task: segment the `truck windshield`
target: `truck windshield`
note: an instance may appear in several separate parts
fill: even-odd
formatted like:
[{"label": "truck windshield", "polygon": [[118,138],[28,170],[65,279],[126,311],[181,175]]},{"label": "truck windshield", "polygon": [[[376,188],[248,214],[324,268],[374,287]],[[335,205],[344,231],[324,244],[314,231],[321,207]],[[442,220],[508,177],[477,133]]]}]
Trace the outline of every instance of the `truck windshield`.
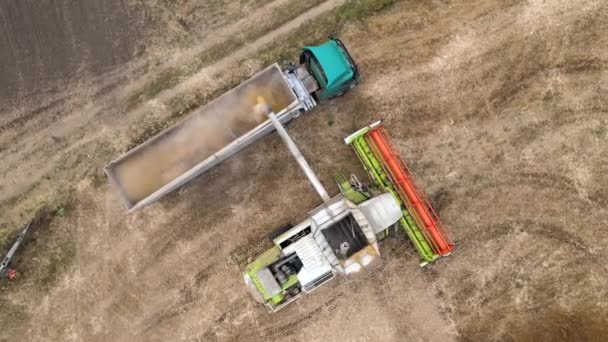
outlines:
[{"label": "truck windshield", "polygon": [[308,61],[309,63],[309,68],[313,73],[315,77],[320,84],[321,88],[324,88],[327,84],[327,78],[324,71],[321,67],[318,62],[314,56],[311,56]]}]

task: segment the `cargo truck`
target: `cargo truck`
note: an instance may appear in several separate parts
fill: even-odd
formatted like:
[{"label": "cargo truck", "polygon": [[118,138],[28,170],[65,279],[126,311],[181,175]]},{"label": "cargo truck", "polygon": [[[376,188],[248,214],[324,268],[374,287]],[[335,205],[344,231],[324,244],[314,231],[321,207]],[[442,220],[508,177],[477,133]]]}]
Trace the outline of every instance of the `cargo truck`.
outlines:
[{"label": "cargo truck", "polygon": [[300,64],[281,70],[277,63],[259,72],[246,81],[195,111],[184,119],[110,162],[104,170],[129,212],[147,206],[250,145],[273,130],[273,126],[266,117],[253,112],[257,97],[262,96],[269,105],[280,123],[284,124],[315,107],[317,103],[340,95],[357,84],[360,76],[355,62],[342,42],[335,37],[321,45],[304,47],[300,56]]}]

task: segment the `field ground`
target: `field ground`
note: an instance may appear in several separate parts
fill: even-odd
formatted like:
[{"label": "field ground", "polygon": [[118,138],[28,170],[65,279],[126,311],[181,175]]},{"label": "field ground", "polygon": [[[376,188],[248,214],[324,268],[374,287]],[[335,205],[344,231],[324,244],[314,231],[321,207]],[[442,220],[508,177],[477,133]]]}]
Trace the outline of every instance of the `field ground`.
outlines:
[{"label": "field ground", "polygon": [[[318,1],[306,7],[295,0],[250,1],[242,11],[235,1],[209,1],[205,10],[218,16],[199,18],[195,0],[150,11],[149,20],[167,29],[164,37],[151,30],[148,47],[112,71],[95,76],[106,88],[100,89],[87,82],[51,95],[49,106],[19,100],[0,120],[0,202],[0,245],[8,247],[19,223],[36,214],[35,229],[14,264],[21,273],[17,282],[0,282],[0,340],[222,341],[327,340],[444,341],[448,340],[599,341],[608,331],[608,98],[608,4],[601,0],[441,0],[428,1],[402,0]],[[328,33],[337,33],[346,43],[363,73],[363,83],[344,96],[323,105],[292,122],[288,130],[327,188],[338,193],[332,179],[336,170],[363,173],[353,152],[340,142],[344,136],[376,119],[384,118],[389,132],[456,241],[457,249],[447,258],[421,270],[415,250],[401,233],[380,243],[384,262],[375,269],[354,277],[337,279],[272,316],[252,300],[241,280],[243,265],[270,245],[265,234],[282,223],[299,221],[320,201],[278,137],[273,134],[149,208],[128,215],[100,170],[105,163],[275,60],[295,60],[301,44],[321,42]],[[277,11],[291,12],[291,6],[304,6],[301,16],[272,16]],[[172,49],[176,52],[168,60],[156,60]],[[238,27],[256,27],[245,33]]]}]

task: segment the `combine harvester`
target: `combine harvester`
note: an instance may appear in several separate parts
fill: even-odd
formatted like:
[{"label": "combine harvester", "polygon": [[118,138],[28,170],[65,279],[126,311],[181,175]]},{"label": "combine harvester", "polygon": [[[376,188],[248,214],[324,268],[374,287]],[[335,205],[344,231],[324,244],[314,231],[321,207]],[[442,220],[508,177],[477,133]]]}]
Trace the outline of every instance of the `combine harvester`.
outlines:
[{"label": "combine harvester", "polygon": [[273,247],[261,255],[246,267],[244,280],[253,297],[271,312],[279,310],[300,297],[302,292],[309,293],[339,274],[346,275],[356,273],[374,263],[380,256],[378,241],[386,237],[391,227],[398,222],[403,227],[424,260],[423,265],[449,254],[454,245],[449,239],[436,215],[420,191],[415,186],[411,173],[399,158],[380,121],[359,131],[345,139],[346,143],[352,145],[369,173],[376,186],[382,193],[374,196],[353,176],[350,182],[341,172],[335,177],[342,194],[331,198],[326,191],[281,124],[267,106],[260,99],[259,110],[267,113],[272,123],[324,203],[309,213],[309,218],[294,226],[281,226],[272,235]]},{"label": "combine harvester", "polygon": [[195,111],[184,119],[109,163],[104,169],[110,181],[118,191],[121,199],[130,212],[151,204],[240,151],[273,130],[273,126],[265,116],[252,112],[257,96],[263,96],[276,114],[277,119],[283,124],[314,108],[318,102],[340,96],[359,82],[359,73],[356,65],[343,43],[336,37],[321,45],[304,47],[300,56],[300,65],[281,70],[277,64],[268,67],[221,96]]},{"label": "combine harvester", "polygon": [[345,143],[352,146],[376,187],[391,194],[402,205],[403,217],[400,221],[400,225],[405,231],[424,261],[421,265],[425,265],[441,256],[448,256],[455,246],[445,230],[438,216],[430,204],[425,195],[416,185],[412,173],[400,157],[380,120],[356,132],[345,139]]},{"label": "combine harvester", "polygon": [[323,201],[322,205],[310,212],[307,219],[295,226],[284,226],[274,233],[273,246],[245,268],[244,279],[253,297],[273,312],[294,301],[302,293],[311,292],[338,274],[356,273],[379,260],[378,241],[388,235],[389,229],[399,222],[413,242],[426,263],[449,253],[453,247],[436,216],[413,183],[410,173],[397,156],[385,133],[375,124],[358,132],[346,139],[355,149],[375,184],[384,193],[372,195],[353,180],[352,185],[341,173],[336,178],[342,194],[331,198],[283,127],[286,123],[316,106],[317,102],[339,96],[359,82],[357,66],[340,40],[332,39],[322,45],[304,47],[300,57],[300,65],[281,70],[276,63],[191,114],[181,121],[109,163],[104,169],[110,181],[118,190],[121,198],[130,212],[151,204],[206,171],[237,153],[272,130],[277,131]]},{"label": "combine harvester", "polygon": [[[374,197],[347,186],[348,182],[342,185],[347,190],[348,196],[340,195],[331,198],[290,137],[268,105],[260,97],[257,110],[266,114],[307,177],[323,201],[322,205],[310,212],[308,218],[295,226],[286,225],[271,234],[273,246],[247,266],[243,276],[246,284],[255,300],[265,305],[269,312],[275,312],[300,297],[301,293],[310,293],[339,274],[348,275],[374,264],[379,258],[378,236],[385,236],[388,229],[401,219],[402,213],[399,203],[389,194],[381,194]],[[353,203],[349,198],[354,198],[357,203]]]}]

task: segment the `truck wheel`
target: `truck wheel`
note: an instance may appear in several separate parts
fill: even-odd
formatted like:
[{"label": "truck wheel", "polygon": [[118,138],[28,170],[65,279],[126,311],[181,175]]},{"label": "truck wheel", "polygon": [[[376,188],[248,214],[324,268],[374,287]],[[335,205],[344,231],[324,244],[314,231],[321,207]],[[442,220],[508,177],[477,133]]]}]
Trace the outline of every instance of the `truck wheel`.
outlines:
[{"label": "truck wheel", "polygon": [[284,128],[288,128],[291,124],[294,121],[295,117],[291,119],[283,124],[283,126]]},{"label": "truck wheel", "polygon": [[286,232],[293,227],[293,225],[289,223],[287,224],[285,224],[278,227],[269,233],[268,236],[271,241],[275,239],[281,235]]},{"label": "truck wheel", "polygon": [[346,93],[352,89],[357,85],[357,82],[354,82],[350,84],[347,89],[344,90],[337,95],[335,96],[338,97],[342,96]]}]

